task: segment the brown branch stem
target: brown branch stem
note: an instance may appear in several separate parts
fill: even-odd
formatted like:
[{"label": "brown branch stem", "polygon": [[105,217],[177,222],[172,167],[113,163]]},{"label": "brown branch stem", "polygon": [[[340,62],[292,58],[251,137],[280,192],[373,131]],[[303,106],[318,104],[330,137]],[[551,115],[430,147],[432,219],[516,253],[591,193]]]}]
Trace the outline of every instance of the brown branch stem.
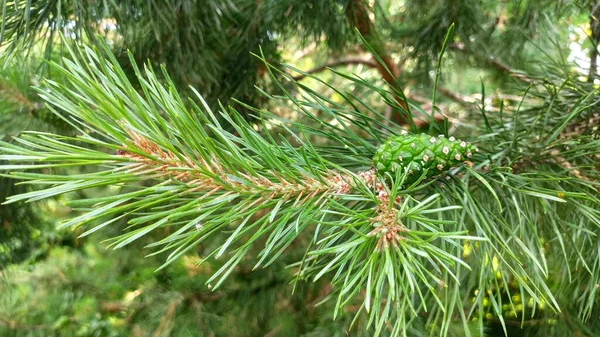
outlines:
[{"label": "brown branch stem", "polygon": [[29,100],[24,94],[0,81],[0,97],[8,101],[19,105],[25,108],[27,112],[32,113],[36,110],[35,105],[31,102]]},{"label": "brown branch stem", "polygon": [[438,87],[437,90],[443,95],[453,101],[463,106],[468,107],[472,107],[473,103],[469,102],[463,97],[456,93],[455,93],[448,89],[443,87]]},{"label": "brown branch stem", "polygon": [[[351,25],[355,27],[372,49],[368,51],[380,58],[382,62],[376,62],[376,66],[383,80],[396,92],[403,92],[396,79],[400,74],[400,69],[386,49],[384,44],[381,40],[375,29],[372,19],[372,11],[367,2],[363,0],[351,0],[346,8],[346,15]],[[394,98],[399,107],[405,111],[404,113],[399,112],[393,115],[393,121],[400,125],[414,124],[415,122],[408,116],[407,109],[407,105],[404,99],[397,94],[393,94]]]},{"label": "brown branch stem", "polygon": [[350,65],[364,65],[370,68],[377,68],[377,63],[370,59],[359,57],[351,57],[337,60],[332,60],[322,65],[309,70],[304,74],[302,74],[292,77],[294,81],[298,81],[304,79],[306,76],[320,72],[321,72],[329,68],[333,68]]},{"label": "brown branch stem", "polygon": [[[499,61],[493,56],[488,56],[485,60],[489,65],[496,69],[509,74],[510,76],[523,82],[529,83],[532,82],[532,79],[525,75],[514,70],[507,65]],[[453,44],[448,47],[452,50],[460,52],[465,54],[469,54],[474,55],[472,51],[468,49],[462,44]]]},{"label": "brown branch stem", "polygon": [[600,40],[600,23],[598,20],[598,16],[600,16],[600,2],[592,1],[591,4],[592,8],[591,9],[589,20],[591,31],[590,39],[592,43],[592,47],[590,51],[590,67],[588,75],[588,81],[591,82],[595,79],[597,75],[598,49],[598,43]]},{"label": "brown branch stem", "polygon": [[[306,175],[302,177],[301,181],[289,181],[272,171],[268,172],[269,178],[262,175],[256,177],[240,172],[234,172],[223,167],[216,156],[209,159],[199,158],[195,161],[189,158],[181,159],[171,152],[164,150],[154,142],[128,129],[134,149],[120,150],[116,154],[131,161],[128,164],[116,170],[138,175],[143,175],[155,178],[166,177],[182,182],[192,187],[191,191],[205,191],[207,196],[220,191],[231,193],[239,192],[259,196],[263,199],[281,198],[296,199],[294,205],[301,204],[318,195],[335,194],[346,194],[350,192],[350,185],[351,177],[343,176],[332,170],[322,177],[322,181]],[[248,181],[244,184],[240,179]],[[235,175],[238,179],[232,179]]]}]

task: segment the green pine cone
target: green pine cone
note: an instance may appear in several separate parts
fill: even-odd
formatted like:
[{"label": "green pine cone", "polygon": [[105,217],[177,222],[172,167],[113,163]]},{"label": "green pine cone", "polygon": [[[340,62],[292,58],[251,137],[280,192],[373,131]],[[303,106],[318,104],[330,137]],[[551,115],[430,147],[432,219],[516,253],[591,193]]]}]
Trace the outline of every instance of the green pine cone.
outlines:
[{"label": "green pine cone", "polygon": [[414,182],[422,175],[423,171],[427,170],[426,177],[434,176],[448,170],[453,167],[468,160],[478,149],[473,145],[451,137],[447,139],[442,135],[435,137],[425,134],[415,134],[413,135],[405,134],[390,138],[378,148],[373,158],[373,163],[378,173],[394,172],[399,169],[408,170],[408,175],[405,183],[410,184]]}]

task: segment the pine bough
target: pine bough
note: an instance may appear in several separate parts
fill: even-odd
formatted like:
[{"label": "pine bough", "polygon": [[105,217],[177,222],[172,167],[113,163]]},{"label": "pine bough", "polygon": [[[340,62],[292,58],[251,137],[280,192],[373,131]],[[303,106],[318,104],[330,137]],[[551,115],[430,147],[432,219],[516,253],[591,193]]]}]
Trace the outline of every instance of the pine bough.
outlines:
[{"label": "pine bough", "polygon": [[[304,258],[296,264],[298,280],[329,277],[335,289],[327,299],[336,301],[336,317],[345,306],[359,302],[356,319],[364,317],[375,335],[407,335],[416,319],[426,322],[427,334],[445,336],[457,321],[467,331],[484,331],[484,318],[491,312],[505,325],[503,313],[507,308],[524,319],[525,311],[510,300],[512,292],[520,295],[522,301],[555,313],[564,305],[577,307],[582,320],[589,318],[597,303],[595,290],[600,278],[598,229],[600,225],[598,172],[593,163],[599,152],[598,140],[581,132],[564,138],[564,129],[589,111],[592,94],[585,97],[565,115],[556,104],[541,119],[537,108],[513,112],[513,119],[482,115],[484,128],[469,137],[475,145],[444,135],[440,137],[390,127],[383,116],[356,97],[339,92],[345,103],[336,103],[298,82],[299,94],[292,94],[280,82],[281,96],[264,95],[298,114],[292,120],[247,106],[259,119],[251,125],[232,108],[221,107],[219,115],[211,111],[200,95],[184,102],[170,81],[162,82],[150,67],[136,70],[139,87],[134,87],[108,50],[75,49],[55,68],[65,82],[48,81],[37,90],[51,108],[80,132],[78,137],[27,131],[10,143],[0,143],[2,170],[11,171],[10,176],[44,189],[11,197],[7,203],[38,200],[81,190],[110,186],[119,189],[115,195],[71,201],[69,205],[84,211],[62,226],[89,226],[83,236],[126,221],[127,229],[110,243],[118,249],[162,228],[171,227],[169,234],[148,246],[157,254],[169,252],[165,265],[202,245],[212,248],[202,258],[227,257],[227,262],[207,281],[216,289],[253,247],[260,246],[255,267],[266,267],[279,257],[301,235],[312,237]],[[559,303],[553,294],[566,289],[583,289],[575,301]],[[393,102],[388,93],[347,75],[337,74],[381,94],[385,101]],[[266,64],[269,74],[281,71]],[[467,323],[477,318],[475,329]]]}]

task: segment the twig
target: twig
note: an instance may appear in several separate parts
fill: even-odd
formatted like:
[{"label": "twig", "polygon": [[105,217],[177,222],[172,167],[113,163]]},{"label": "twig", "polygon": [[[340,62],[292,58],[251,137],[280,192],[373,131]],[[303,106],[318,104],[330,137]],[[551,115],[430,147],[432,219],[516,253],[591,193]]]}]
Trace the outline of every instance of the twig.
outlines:
[{"label": "twig", "polygon": [[275,337],[277,334],[281,329],[281,325],[278,325],[276,328],[267,333],[264,337]]},{"label": "twig", "polygon": [[591,82],[594,80],[597,75],[598,42],[600,41],[600,23],[597,18],[600,14],[600,2],[591,2],[592,7],[589,18],[591,31],[590,39],[593,47],[590,51],[590,67],[588,75],[588,81]]},{"label": "twig", "polygon": [[[303,79],[309,75],[324,71],[330,68],[332,68],[349,65],[364,65],[370,68],[377,68],[378,63],[372,59],[368,59],[363,57],[351,57],[337,60],[332,60],[322,65],[316,67],[307,71],[303,74],[297,75],[292,77],[293,81],[298,81]],[[413,118],[413,121],[417,128],[422,128],[427,126],[429,122],[417,118]],[[422,104],[427,103],[428,100],[419,96],[413,96],[409,97],[417,102]],[[444,116],[438,113],[434,117],[436,122],[442,121],[444,118]],[[401,122],[401,125],[405,125],[407,123]],[[469,104],[466,101],[465,104]]]},{"label": "twig", "polygon": [[550,158],[550,160],[563,167],[568,170],[570,174],[581,180],[592,183],[595,183],[596,181],[586,176],[574,165],[568,161],[560,155],[560,150],[555,149],[548,152]]},{"label": "twig", "polygon": [[21,105],[23,107],[30,113],[33,113],[36,109],[35,105],[31,102],[29,100],[24,94],[14,88],[7,85],[0,81],[0,96],[4,99],[10,102]]},{"label": "twig", "polygon": [[536,326],[540,326],[544,324],[547,324],[547,319],[533,319],[521,321],[521,320],[516,321],[507,319],[501,320],[498,318],[493,318],[489,321],[496,324],[500,324],[504,323],[506,326],[517,327],[530,326],[528,327]]},{"label": "twig", "polygon": [[[385,45],[378,35],[371,19],[371,10],[368,3],[363,0],[350,0],[346,8],[346,16],[351,24],[355,27],[372,48],[372,52],[378,56],[382,62],[376,62],[376,66],[381,76],[388,84],[392,89],[398,92],[402,92],[402,88],[398,84],[396,80],[400,74],[400,68],[393,60],[391,56],[385,48]],[[407,105],[404,99],[395,93],[394,98],[400,107],[406,111],[403,113],[397,113],[392,116],[394,120],[398,125],[414,124],[415,122],[408,117],[407,109]]]},{"label": "twig", "polygon": [[349,65],[364,65],[370,68],[377,68],[377,63],[371,59],[368,59],[360,57],[353,57],[349,58],[342,59],[329,61],[328,63],[322,65],[306,71],[306,74],[301,74],[293,77],[293,81],[299,81],[306,77],[306,76],[310,74],[314,74],[325,70],[328,68],[332,68]]},{"label": "twig", "polygon": [[[493,56],[488,56],[485,60],[489,65],[496,69],[509,74],[510,76],[523,82],[529,83],[533,81],[531,78],[524,74],[516,71],[511,68],[507,65],[499,61]],[[454,44],[449,46],[450,50],[458,51],[467,54],[476,55],[471,51],[464,46],[464,44]]]},{"label": "twig", "polygon": [[173,300],[170,304],[167,310],[161,319],[158,326],[153,335],[154,337],[158,337],[163,335],[166,333],[170,332],[173,327],[175,315],[176,308],[180,301],[178,300]]},{"label": "twig", "polygon": [[473,102],[468,101],[463,97],[457,94],[446,88],[442,87],[438,87],[437,90],[442,94],[451,100],[463,106],[468,107],[473,107]]},{"label": "twig", "polygon": [[[576,136],[582,135],[595,126],[600,125],[600,113],[595,112],[581,120],[571,124],[562,131],[558,138],[561,139],[571,139]],[[560,155],[560,151],[557,149],[552,149],[547,152],[549,155],[551,161],[563,167],[568,170],[570,174],[581,180],[592,183],[597,183],[598,181],[583,174],[576,166]],[[594,156],[597,160],[600,159],[598,153]],[[600,190],[600,187],[596,187],[597,190]]]},{"label": "twig", "polygon": [[575,337],[581,337],[582,335],[582,333],[580,329],[573,323],[571,321],[568,316],[563,311],[560,315],[565,321],[567,325],[571,330],[573,333]]},{"label": "twig", "polygon": [[[51,325],[45,324],[27,325],[18,323],[14,321],[5,319],[0,317],[0,325],[7,327],[8,329],[15,330],[31,330],[46,329],[51,327]],[[75,320],[72,318],[70,318],[70,320]]]}]

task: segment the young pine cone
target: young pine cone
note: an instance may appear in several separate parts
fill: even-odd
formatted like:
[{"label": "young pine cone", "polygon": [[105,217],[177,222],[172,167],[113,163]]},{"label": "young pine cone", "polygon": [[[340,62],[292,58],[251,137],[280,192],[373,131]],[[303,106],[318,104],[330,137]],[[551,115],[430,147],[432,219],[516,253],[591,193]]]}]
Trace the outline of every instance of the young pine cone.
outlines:
[{"label": "young pine cone", "polygon": [[408,173],[405,184],[412,184],[426,171],[426,176],[429,177],[442,173],[459,164],[469,160],[477,149],[474,145],[451,137],[447,139],[442,135],[435,137],[425,134],[416,134],[412,135],[406,134],[391,137],[378,148],[373,158],[373,163],[378,173],[381,174],[388,172],[392,173],[399,169],[403,172],[408,171]]}]

